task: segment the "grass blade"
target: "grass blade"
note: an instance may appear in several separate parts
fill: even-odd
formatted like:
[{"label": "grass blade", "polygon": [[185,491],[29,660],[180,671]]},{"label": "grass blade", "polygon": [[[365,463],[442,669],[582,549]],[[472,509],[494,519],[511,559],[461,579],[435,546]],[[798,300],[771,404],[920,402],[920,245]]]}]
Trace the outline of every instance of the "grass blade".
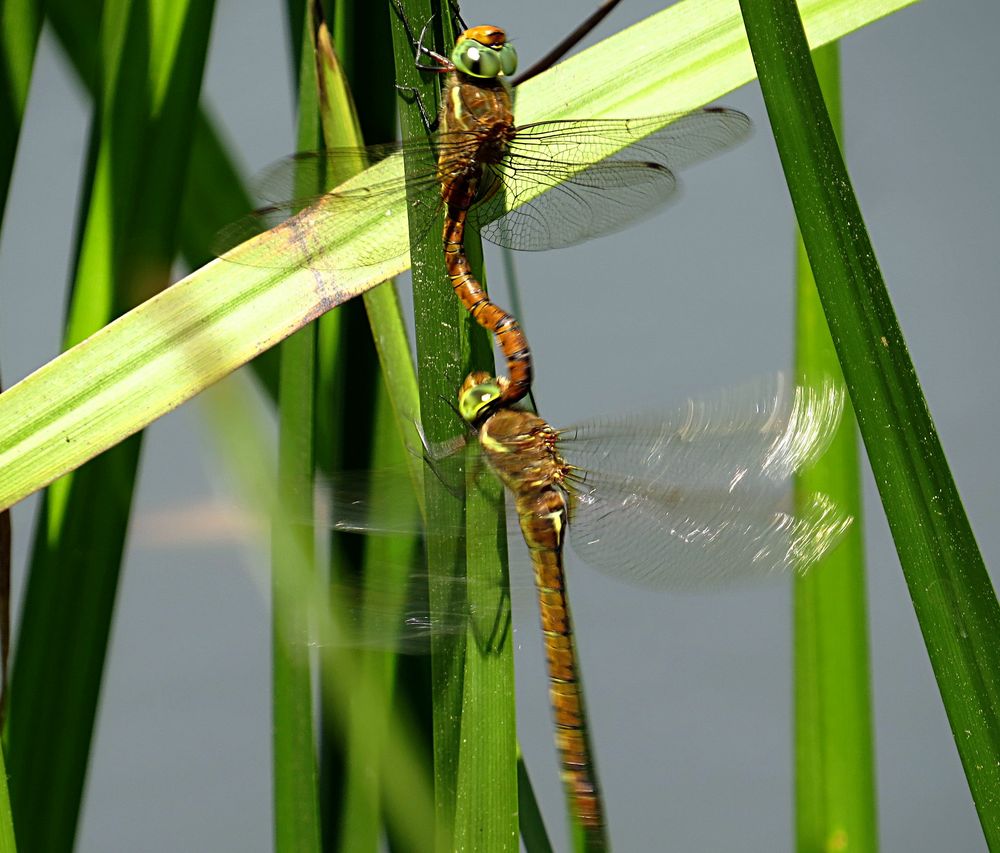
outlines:
[{"label": "grass blade", "polygon": [[[861,495],[855,420],[849,404],[828,452],[797,480],[802,495],[820,491],[832,497],[855,521],[839,546],[808,574],[796,576],[794,583],[795,631],[795,657],[796,829],[798,850],[851,849],[874,851],[878,848],[868,642]],[[808,380],[842,376],[801,238],[797,236],[797,373]],[[838,46],[830,44],[812,53],[830,115],[840,133]]]},{"label": "grass blade", "polygon": [[[283,576],[273,587],[281,596],[272,603],[283,620],[305,618],[313,628],[315,644],[318,649],[324,707],[331,712],[330,720],[342,734],[350,724],[349,715],[356,704],[372,723],[382,726],[388,737],[377,766],[371,768],[383,782],[383,802],[387,821],[402,850],[432,851],[433,800],[414,722],[406,710],[388,701],[381,678],[367,680],[363,663],[351,648],[344,645],[345,627],[343,604],[330,590],[324,579],[308,570],[309,559],[301,552],[274,568]],[[251,387],[237,374],[206,395],[206,408],[217,442],[217,453],[235,478],[237,493],[247,496],[253,516],[282,519],[283,525],[293,522],[278,502],[273,443],[266,438],[267,428],[252,403]],[[243,428],[234,431],[229,427],[235,416]]]},{"label": "grass blade", "polygon": [[5,130],[0,136],[0,223],[2,223],[31,76],[34,59],[42,24],[43,9],[40,0],[8,0],[0,10],[0,126]]},{"label": "grass blade", "polygon": [[[468,365],[468,322],[459,316],[462,310],[446,287],[442,252],[436,240],[411,247],[415,317],[420,407],[423,429],[432,446],[453,440],[458,433],[454,413],[447,406]],[[431,676],[436,849],[457,849],[456,809],[460,755],[465,637],[445,636],[432,639]],[[448,600],[449,591],[460,588],[449,582],[464,575],[465,540],[454,541],[433,532],[440,524],[455,529],[464,519],[464,495],[452,495],[439,481],[426,477],[424,495],[428,533],[426,547],[430,580],[429,599],[431,611],[444,611],[456,605]],[[430,75],[420,75],[414,67],[413,49],[398,18],[392,21],[397,85],[411,87],[432,115],[436,114],[438,101],[437,81],[430,82]],[[451,42],[449,11],[439,2],[432,11],[431,3],[410,0],[402,5],[409,20],[416,22],[432,21],[430,36],[437,47],[444,43],[444,27]],[[415,103],[401,109],[401,129],[404,137],[416,138],[425,133]],[[430,142],[424,163],[406,162],[406,169],[421,170],[434,162]],[[410,202],[437,205],[435,197]],[[439,217],[434,230],[441,229]]]},{"label": "grass blade", "polygon": [[[357,467],[369,448],[372,469],[409,465],[415,489],[422,495],[421,441],[413,423],[420,416],[417,383],[395,284],[388,281],[363,294],[364,305],[349,303],[321,318],[320,339],[325,355],[319,360],[320,388],[339,389],[340,395],[320,393],[329,408],[329,421],[316,427],[322,443],[336,449],[327,468]],[[337,3],[336,32],[334,40],[323,23],[315,37],[317,69],[322,81],[320,113],[326,147],[362,146],[361,123],[346,79],[351,75],[361,88],[362,114],[379,139],[391,138],[395,115],[395,97],[391,85],[377,88],[366,72],[370,67],[393,68],[386,9]],[[352,701],[345,736],[335,733],[324,741],[323,756],[328,844],[345,851],[377,851],[382,834],[381,793],[385,783],[371,769],[380,765],[387,746],[386,708],[373,716],[373,709]],[[364,578],[376,578],[388,583],[387,572],[392,572],[400,590],[406,589],[408,571],[422,548],[418,536],[370,537],[359,548],[348,549],[335,533],[331,545],[331,578],[348,570],[344,563],[354,562]],[[362,678],[379,685],[388,702],[394,697],[398,660],[392,651],[362,651],[358,655]],[[341,65],[332,44],[349,46],[369,41],[364,70]],[[403,495],[378,487],[370,497],[374,507],[395,506],[416,498],[413,494]],[[342,803],[332,801],[341,791],[335,781],[342,781]],[[333,725],[324,721],[323,733],[333,732]],[[381,360],[382,376],[377,375],[377,360]],[[350,407],[339,404],[345,399],[352,401]],[[352,550],[357,560],[348,560]],[[328,319],[337,323],[324,326]]]},{"label": "grass blade", "polygon": [[[272,684],[275,838],[275,850],[302,853],[321,849],[319,802],[319,775],[314,731],[311,659],[312,633],[307,609],[272,607]],[[272,603],[290,597],[281,586],[289,576],[281,568],[295,561],[309,579],[318,577],[313,525],[305,523],[313,511],[317,324],[309,324],[281,344],[278,407],[278,511],[272,519]],[[311,1],[306,0],[303,28],[299,31],[303,46],[299,71],[298,142],[300,151],[315,149],[319,138],[319,88],[313,59]],[[297,194],[308,195],[324,189],[300,182]]]},{"label": "grass blade", "polygon": [[[179,219],[178,247],[191,268],[198,267],[212,259],[211,241],[220,228],[247,212],[253,205],[212,122],[199,108],[189,121],[194,130],[189,167],[186,171],[181,195],[182,207]],[[102,12],[101,0],[46,0],[47,19],[82,85],[94,96],[98,85],[94,72],[99,64],[97,49],[99,45],[98,28]],[[258,377],[274,399],[277,393],[278,350],[268,350],[254,359],[253,365]]]},{"label": "grass blade", "polygon": [[[15,661],[7,736],[12,802],[25,849],[71,850],[78,816],[139,451],[138,436],[55,486],[47,493],[38,521]],[[73,345],[168,281],[179,202],[172,189],[184,174],[189,138],[187,117],[197,101],[213,4],[130,4],[121,0],[107,5],[102,26],[102,80],[92,143],[92,182],[84,216],[75,283],[66,332],[67,345]]]},{"label": "grass blade", "polygon": [[[433,720],[437,846],[441,849],[517,849],[516,751],[512,657],[509,641],[497,651],[482,641],[474,626],[468,638],[438,637],[432,643]],[[440,242],[431,240],[412,246],[413,273],[420,400],[423,426],[432,447],[451,442],[466,431],[452,408],[459,385],[471,368],[492,368],[492,341],[472,320],[450,292]],[[431,576],[431,610],[452,610],[456,585],[448,582],[467,573],[470,578],[492,580],[492,589],[506,589],[506,552],[501,553],[497,506],[503,507],[499,482],[483,476],[477,484],[467,483],[468,507],[433,478],[425,478],[428,565]],[[398,84],[417,88],[429,113],[437,102],[436,82],[416,73],[413,50],[398,19],[392,22]],[[436,3],[431,29],[438,49],[453,43],[449,4]],[[465,514],[466,541],[450,541],[434,533],[439,522],[460,523]],[[403,111],[403,136],[418,137],[425,132],[414,104]],[[409,21],[417,23],[431,20],[431,8],[424,2],[403,3]],[[475,246],[467,246],[476,273],[481,276],[482,263]],[[436,205],[436,197],[421,201]]]},{"label": "grass blade", "polygon": [[761,84],[799,225],[919,623],[988,845],[1000,850],[1000,651],[995,640],[1000,626],[1000,609],[939,441],[883,281],[825,108],[795,5],[784,0],[740,0]]}]

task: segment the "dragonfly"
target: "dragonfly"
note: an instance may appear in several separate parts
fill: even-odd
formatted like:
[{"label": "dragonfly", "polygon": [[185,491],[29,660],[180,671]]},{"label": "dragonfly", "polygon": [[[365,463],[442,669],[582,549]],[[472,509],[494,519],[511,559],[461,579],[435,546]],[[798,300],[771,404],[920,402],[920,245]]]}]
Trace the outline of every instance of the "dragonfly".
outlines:
[{"label": "dragonfly", "polygon": [[[517,53],[501,27],[479,26],[464,29],[448,57],[423,46],[423,33],[417,38],[397,5],[421,71],[444,74],[442,104],[433,141],[434,159],[427,158],[428,142],[423,138],[385,145],[297,154],[269,168],[260,179],[258,194],[269,203],[223,230],[215,243],[223,257],[240,263],[277,268],[345,269],[372,266],[407,253],[407,236],[384,226],[396,214],[407,213],[410,233],[418,240],[426,239],[443,210],[442,238],[446,271],[456,295],[477,322],[495,335],[508,366],[496,407],[514,404],[530,391],[533,369],[528,341],[516,318],[492,302],[470,266],[465,251],[465,230],[471,226],[490,242],[512,249],[535,250],[564,247],[619,230],[659,208],[676,195],[677,172],[738,143],[748,135],[752,123],[745,114],[719,106],[694,112],[623,119],[586,119],[515,124],[510,80],[517,67]],[[398,161],[367,183],[347,182],[324,194],[295,198],[295,186],[318,186],[330,176],[343,177],[402,156],[427,166],[405,172]],[[255,235],[276,228],[284,238],[257,252],[227,252]],[[433,124],[418,101],[428,127]]]},{"label": "dragonfly", "polygon": [[[792,475],[812,464],[827,450],[845,406],[843,387],[831,381],[799,385],[780,374],[684,403],[668,411],[595,420],[566,429],[555,429],[540,417],[519,407],[495,405],[503,393],[502,383],[485,373],[472,373],[459,393],[458,411],[474,431],[479,451],[512,496],[516,519],[530,555],[541,619],[561,775],[568,803],[595,851],[606,848],[607,830],[596,766],[590,746],[563,563],[563,548],[567,535],[580,558],[606,573],[647,588],[699,590],[749,578],[805,571],[838,543],[853,521],[828,496],[815,492],[791,501]],[[378,578],[365,578],[365,612],[359,614],[358,645],[391,645],[412,652],[433,635],[463,633],[473,625],[502,624],[501,616],[474,612],[467,602],[448,612],[431,612],[422,604],[402,601],[398,588],[380,589]],[[349,480],[328,483],[323,503],[333,529],[365,533],[411,530],[405,513],[378,518]],[[416,575],[414,589],[429,578]]]}]

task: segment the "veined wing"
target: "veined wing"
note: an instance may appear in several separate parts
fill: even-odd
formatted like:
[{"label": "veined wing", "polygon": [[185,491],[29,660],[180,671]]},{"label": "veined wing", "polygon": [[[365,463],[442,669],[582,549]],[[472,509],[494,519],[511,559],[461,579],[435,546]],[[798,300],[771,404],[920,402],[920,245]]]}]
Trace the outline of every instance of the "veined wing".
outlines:
[{"label": "veined wing", "polygon": [[[458,131],[427,138],[356,148],[346,147],[313,152],[301,152],[273,163],[252,180],[252,194],[263,205],[220,231],[212,245],[216,254],[236,263],[271,268],[304,266],[315,269],[350,269],[370,266],[407,254],[410,230],[421,238],[428,233],[440,209],[437,157],[446,150],[463,153],[475,150],[479,138],[474,132]],[[253,252],[232,250],[251,238],[276,228],[283,239]],[[420,205],[409,204],[407,193],[434,200]],[[419,165],[407,175],[404,171],[404,156]],[[329,192],[318,192],[319,188],[333,185]],[[338,248],[350,246],[350,252],[338,252]]]},{"label": "veined wing", "polygon": [[749,118],[740,112],[723,108],[711,108],[691,113],[662,115],[638,119],[604,119],[546,122],[519,127],[507,155],[499,165],[486,167],[481,201],[470,210],[469,218],[487,240],[511,248],[529,250],[565,247],[599,235],[613,233],[662,207],[674,197],[678,186],[675,172],[731,147],[746,138],[752,125]]},{"label": "veined wing", "polygon": [[[321,270],[353,269],[370,266],[405,255],[409,249],[409,227],[419,233],[429,231],[440,205],[409,206],[406,190],[438,200],[438,181],[428,141],[419,140],[419,151],[427,159],[427,167],[407,178],[403,170],[402,147],[398,144],[355,149],[348,148],[317,152],[302,152],[271,165],[255,179],[254,196],[267,203],[217,233],[212,249],[223,259],[250,266],[280,269],[305,267]],[[273,238],[249,249],[240,244],[273,229]],[[342,181],[330,192],[316,193],[316,188]],[[418,142],[407,144],[416,151]]]},{"label": "veined wing", "polygon": [[[470,222],[494,243],[520,249],[538,249],[565,246],[620,229],[667,202],[677,189],[674,171],[700,161],[740,141],[749,131],[750,121],[744,114],[719,107],[679,116],[546,122],[520,127],[502,163],[485,167],[479,202],[470,210]],[[344,269],[370,266],[406,254],[411,231],[421,239],[428,235],[441,205],[409,206],[406,191],[428,198],[439,184],[435,156],[444,150],[467,153],[476,146],[477,134],[463,131],[437,136],[433,151],[425,138],[384,145],[301,153],[271,165],[255,181],[255,195],[266,204],[222,230],[215,240],[216,254],[237,263],[270,268]],[[246,241],[274,228],[278,238],[252,251],[231,251]],[[421,158],[425,167],[410,175],[403,174],[403,153]],[[328,193],[317,193],[315,188],[346,180]],[[349,176],[370,167],[369,173],[347,180]]]},{"label": "veined wing", "polygon": [[690,401],[669,415],[623,417],[594,422],[561,432],[560,451],[573,467],[571,539],[579,556],[608,574],[655,588],[696,589],[777,572],[806,569],[837,543],[852,521],[827,496],[814,493],[792,505],[792,474],[814,462],[827,448],[840,418],[844,401],[844,391],[831,381],[815,386],[799,386],[780,375],[704,400]]}]

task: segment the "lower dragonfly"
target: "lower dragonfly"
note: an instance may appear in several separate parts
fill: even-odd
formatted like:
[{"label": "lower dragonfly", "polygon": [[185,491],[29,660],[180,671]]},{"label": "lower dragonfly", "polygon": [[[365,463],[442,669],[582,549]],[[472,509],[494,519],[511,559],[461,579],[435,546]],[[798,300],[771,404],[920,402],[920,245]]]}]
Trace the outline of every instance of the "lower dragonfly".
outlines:
[{"label": "lower dragonfly", "polygon": [[[558,431],[534,413],[498,404],[503,383],[483,372],[466,378],[459,395],[459,412],[475,431],[481,453],[512,495],[519,526],[529,550],[540,609],[561,774],[570,809],[587,834],[588,850],[606,850],[607,830],[595,763],[590,748],[561,553],[568,530],[578,555],[599,569],[648,588],[696,590],[745,578],[805,570],[836,545],[852,521],[823,493],[799,495],[793,511],[790,500],[793,474],[814,462],[828,447],[845,404],[842,388],[831,381],[799,386],[781,374],[701,400],[690,400],[671,412],[594,421]],[[490,614],[428,612],[411,608],[387,630],[402,648],[431,634],[465,632],[470,620]],[[363,532],[406,529],[403,519],[378,520],[353,496],[331,494],[328,508],[336,530]],[[365,612],[366,624],[376,630],[358,641],[381,643],[379,615]],[[366,582],[367,605],[377,607],[378,596]],[[387,588],[386,597],[398,602],[398,594]]]}]

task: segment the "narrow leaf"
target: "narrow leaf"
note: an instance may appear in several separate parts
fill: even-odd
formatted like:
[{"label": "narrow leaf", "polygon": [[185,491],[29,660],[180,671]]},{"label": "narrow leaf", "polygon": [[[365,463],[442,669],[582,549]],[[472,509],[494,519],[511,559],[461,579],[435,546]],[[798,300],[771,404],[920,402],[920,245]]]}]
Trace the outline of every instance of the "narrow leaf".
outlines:
[{"label": "narrow leaf", "polygon": [[[798,850],[877,850],[874,754],[868,647],[861,494],[855,419],[849,404],[830,447],[817,463],[797,478],[800,496],[820,491],[834,499],[844,512],[856,519],[841,543],[808,573],[794,578],[795,650],[796,837]],[[797,236],[797,373],[809,382],[842,375],[801,238]],[[814,52],[813,57],[831,118],[840,127],[838,46],[830,44]]]},{"label": "narrow leaf", "polygon": [[[88,759],[140,448],[138,436],[56,484],[47,492],[38,518],[14,664],[7,738],[12,805],[24,849],[60,851],[72,848]],[[75,344],[168,283],[179,206],[174,187],[183,180],[190,140],[188,120],[199,93],[213,3],[134,3],[117,0],[105,4],[100,43],[101,75],[92,137],[89,191],[84,200],[77,266],[66,331],[66,346]]]},{"label": "narrow leaf", "polygon": [[825,107],[796,8],[789,0],[741,0],[765,101],[803,239],[925,643],[989,847],[1000,850],[1000,644],[1000,609],[916,376]]},{"label": "narrow leaf", "polygon": [[[312,674],[312,632],[307,608],[283,608],[272,605],[272,686],[275,846],[277,853],[318,853],[321,847],[319,803],[319,776],[314,732]],[[314,409],[317,324],[309,324],[281,343],[278,406],[278,511],[272,519],[272,603],[289,597],[281,587],[288,577],[281,568],[296,560],[309,579],[318,575],[312,518],[314,482]],[[303,48],[299,74],[298,125],[299,148],[314,149],[319,136],[318,85],[313,57],[310,0],[299,0],[307,9],[300,32]],[[301,195],[320,192],[324,187],[300,184]]]}]

